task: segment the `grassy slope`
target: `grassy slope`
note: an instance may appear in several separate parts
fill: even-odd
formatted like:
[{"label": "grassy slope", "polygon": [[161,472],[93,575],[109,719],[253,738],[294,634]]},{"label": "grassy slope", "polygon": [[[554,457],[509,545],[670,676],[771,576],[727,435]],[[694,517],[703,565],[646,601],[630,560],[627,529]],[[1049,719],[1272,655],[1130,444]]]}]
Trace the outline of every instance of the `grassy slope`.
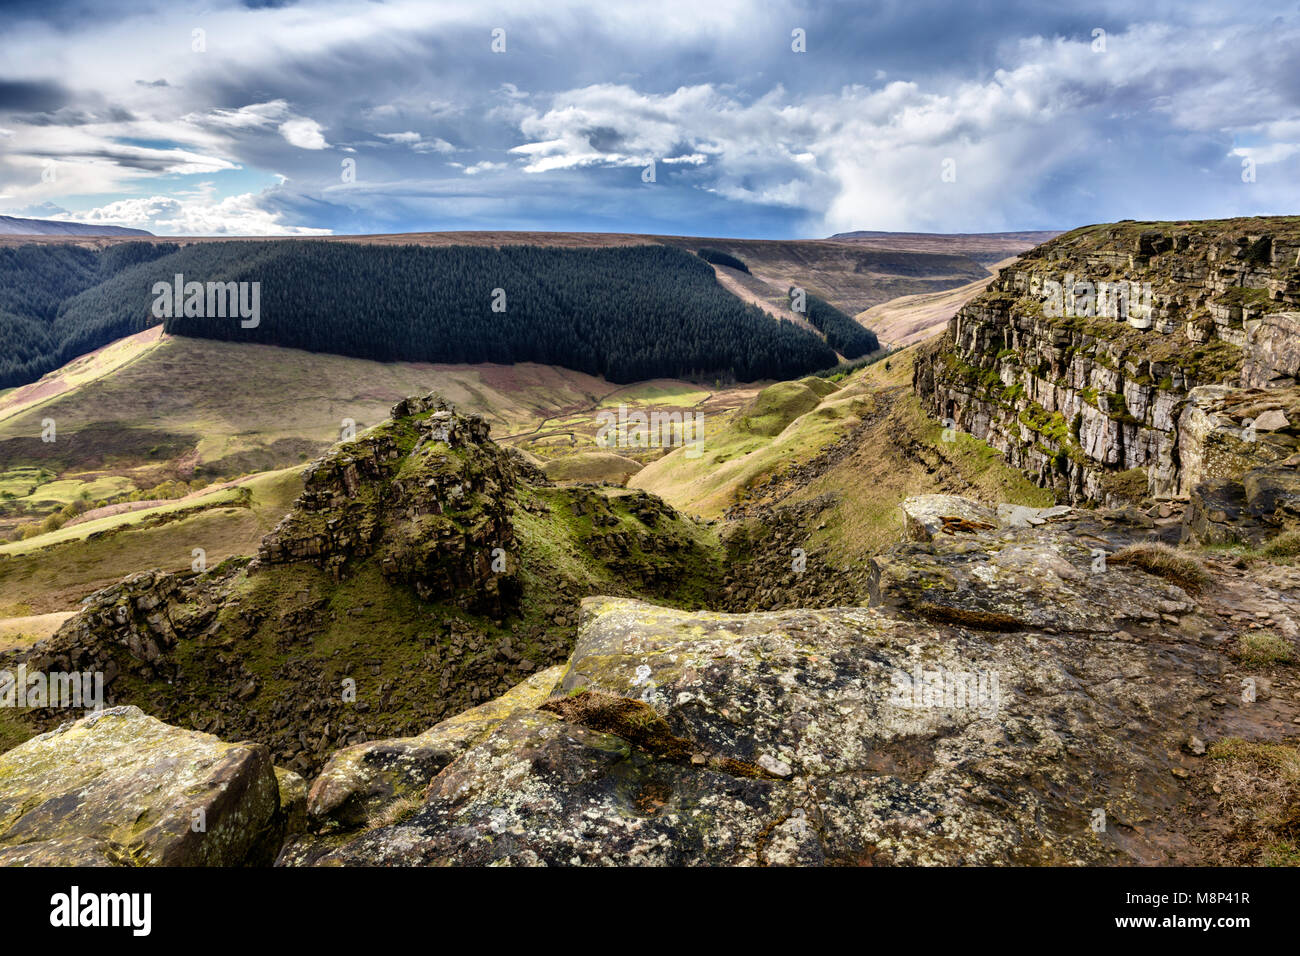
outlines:
[{"label": "grassy slope", "polygon": [[[681,510],[716,518],[733,505],[792,504],[832,492],[840,502],[813,539],[849,563],[897,541],[901,526],[900,504],[907,496],[929,492],[965,493],[993,502],[1006,501],[1040,506],[1052,503],[1050,493],[1033,485],[986,444],[961,434],[952,442],[942,441],[942,426],[925,416],[910,388],[912,351],[908,349],[890,358],[888,370],[882,361],[852,374],[836,388],[821,380],[779,384],[762,392],[751,407],[735,414],[728,424],[706,440],[704,455],[692,462],[679,450],[644,468],[628,484],[654,492]],[[855,429],[861,429],[843,455],[810,478],[768,490],[765,481],[809,460]],[[825,391],[821,398],[811,388]]]},{"label": "grassy slope", "polygon": [[756,481],[789,463],[808,459],[856,424],[869,396],[855,381],[841,388],[821,379],[812,378],[794,382],[777,383],[760,392],[753,401],[735,412],[715,432],[706,431],[703,455],[692,460],[680,449],[652,463],[630,480],[630,486],[652,491],[676,506],[703,516],[716,517],[737,501],[738,494]]},{"label": "grassy slope", "polygon": [[[126,368],[0,420],[0,440],[39,437],[41,419],[48,417],[59,423],[61,432],[73,432],[100,423],[189,436],[197,446],[200,462],[210,464],[227,460],[235,467],[241,455],[256,465],[273,458],[272,466],[293,463],[282,459],[293,450],[274,450],[276,441],[324,447],[338,438],[344,418],[354,420],[359,430],[385,419],[390,406],[400,398],[437,389],[464,408],[484,414],[499,430],[511,431],[573,403],[593,401],[614,388],[599,378],[543,366],[452,366],[411,363],[387,364],[272,347],[168,337]],[[86,458],[91,449],[35,449],[56,460]]]},{"label": "grassy slope", "polygon": [[[119,344],[113,363],[82,360],[47,377],[46,399],[0,406],[0,452],[13,458],[6,470],[0,460],[0,487],[23,499],[23,506],[46,500],[50,511],[85,491],[94,502],[114,491],[148,486],[200,464],[238,473],[298,467],[336,441],[343,417],[353,418],[359,431],[384,419],[397,399],[434,390],[492,422],[494,436],[546,460],[596,452],[597,412],[618,407],[703,410],[711,422],[758,391],[754,386],[716,389],[670,379],[619,387],[588,375],[546,366],[445,366],[377,363],[265,346],[139,336]],[[296,476],[287,487],[263,489],[262,478],[246,481],[253,498],[244,506],[237,491],[219,490],[146,508],[72,524],[25,541],[0,544],[0,618],[73,609],[86,594],[141,569],[189,567],[193,548],[205,548],[211,566],[228,556],[253,553],[262,535],[284,514],[296,492]],[[568,480],[618,480],[622,477],[581,456],[566,467]],[[46,416],[59,422],[58,442],[47,446],[36,437]],[[662,449],[616,450],[641,462],[662,454]],[[29,521],[43,512],[28,510],[10,520]],[[63,456],[32,460],[23,454]],[[633,465],[612,462],[625,472]]]},{"label": "grassy slope", "polygon": [[255,553],[259,541],[284,516],[303,486],[297,468],[257,476],[240,484],[246,493],[235,488],[199,498],[68,527],[59,531],[0,549],[0,616],[14,617],[72,610],[83,597],[134,572],[147,569],[182,570],[192,566],[194,548],[203,548],[209,568],[230,557]]},{"label": "grassy slope", "polygon": [[991,273],[985,277],[952,289],[900,297],[865,310],[854,317],[857,321],[877,333],[882,345],[905,346],[918,343],[943,330],[949,320],[961,307],[984,291],[993,280],[998,270],[1014,262],[1013,257],[990,265]]}]

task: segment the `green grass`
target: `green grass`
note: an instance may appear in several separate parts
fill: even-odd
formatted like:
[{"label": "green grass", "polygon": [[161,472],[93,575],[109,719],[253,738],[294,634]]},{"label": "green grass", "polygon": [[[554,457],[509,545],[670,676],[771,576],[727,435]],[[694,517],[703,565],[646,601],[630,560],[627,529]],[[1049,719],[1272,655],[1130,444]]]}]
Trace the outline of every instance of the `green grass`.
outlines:
[{"label": "green grass", "polygon": [[112,499],[134,489],[135,485],[131,479],[120,476],[106,476],[87,481],[74,478],[52,481],[37,485],[23,500],[34,507],[47,506],[62,506],[78,500],[98,501]]},{"label": "green grass", "polygon": [[719,516],[759,479],[814,455],[854,425],[871,403],[862,388],[841,388],[823,379],[779,383],[764,389],[748,404],[718,423],[708,419],[699,457],[688,457],[689,449],[678,449],[651,463],[629,480],[629,487],[648,489],[677,507],[705,517]]},{"label": "green grass", "polygon": [[26,498],[43,483],[48,481],[54,477],[52,473],[38,467],[14,467],[0,473],[0,500],[17,499]]},{"label": "green grass", "polygon": [[228,488],[190,499],[181,499],[151,508],[122,513],[62,527],[57,530],[21,541],[0,545],[0,553],[15,556],[72,541],[85,540],[91,536],[143,524],[169,515],[220,507],[226,505],[242,505],[247,496],[237,488]]},{"label": "green grass", "polygon": [[[176,571],[191,568],[194,548],[204,549],[209,568],[228,558],[255,553],[262,537],[287,513],[303,486],[298,468],[248,478],[240,487],[194,499],[203,506],[191,512],[181,500],[158,508],[128,513],[101,520],[113,523],[99,529],[107,533],[92,537],[70,534],[97,524],[93,521],[60,530],[69,533],[55,541],[51,534],[36,538],[0,548],[0,608],[22,608],[24,614],[40,614],[74,609],[83,597],[136,571],[155,568]],[[228,504],[243,497],[239,507]]]},{"label": "green grass", "polygon": [[1281,534],[1264,544],[1258,551],[1262,556],[1270,558],[1294,558],[1300,555],[1300,530],[1291,530]]},{"label": "green grass", "polygon": [[[764,499],[767,480],[809,460],[854,429],[864,425],[851,452],[821,474],[789,488],[783,503],[796,503],[831,493],[840,503],[824,514],[825,527],[809,529],[813,546],[826,545],[832,559],[850,564],[897,542],[901,534],[900,504],[907,496],[961,487],[964,493],[983,500],[1043,507],[1055,503],[1052,491],[1035,486],[988,444],[959,432],[946,442],[942,425],[925,414],[910,387],[914,347],[894,354],[888,367],[879,362],[852,373],[838,389],[819,398],[800,383],[784,383],[760,393],[746,413],[742,410],[705,439],[703,457],[690,461],[680,450],[648,465],[628,483],[660,495],[676,507],[701,516],[716,517],[736,502]],[[774,437],[753,433],[753,420],[768,415],[785,424]]]},{"label": "green grass", "polygon": [[1238,638],[1236,655],[1242,664],[1249,666],[1267,666],[1278,663],[1289,663],[1295,660],[1295,649],[1292,642],[1267,630],[1242,632]]}]

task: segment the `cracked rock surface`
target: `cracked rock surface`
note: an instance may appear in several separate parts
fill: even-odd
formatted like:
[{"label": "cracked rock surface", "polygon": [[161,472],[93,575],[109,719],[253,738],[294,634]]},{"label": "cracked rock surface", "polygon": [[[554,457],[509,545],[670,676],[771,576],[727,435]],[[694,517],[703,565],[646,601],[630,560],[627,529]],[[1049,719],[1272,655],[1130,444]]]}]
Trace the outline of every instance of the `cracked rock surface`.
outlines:
[{"label": "cracked rock surface", "polygon": [[[678,611],[627,599],[587,598],[574,652],[545,705],[517,709],[433,777],[418,809],[395,824],[373,828],[298,861],[329,865],[1028,864],[1189,862],[1197,852],[1168,822],[1178,801],[1179,747],[1210,718],[1220,661],[1218,633],[1182,589],[1127,565],[1094,572],[1094,542],[1105,550],[1123,544],[1123,525],[1058,513],[1034,528],[975,528],[900,547],[877,559],[877,575],[889,582],[877,607],[734,614]],[[992,628],[956,616],[930,621],[918,610],[938,589],[950,600],[970,591],[982,607],[1005,605],[1014,626]],[[1099,833],[1093,825],[1100,810],[1110,824]],[[613,710],[590,702],[623,699]]]}]

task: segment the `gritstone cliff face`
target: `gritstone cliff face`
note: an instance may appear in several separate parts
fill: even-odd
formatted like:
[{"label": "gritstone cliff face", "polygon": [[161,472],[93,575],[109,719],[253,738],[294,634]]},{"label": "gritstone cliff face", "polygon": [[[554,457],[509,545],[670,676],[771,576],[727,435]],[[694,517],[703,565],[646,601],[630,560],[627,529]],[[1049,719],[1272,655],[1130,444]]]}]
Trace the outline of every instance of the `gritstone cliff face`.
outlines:
[{"label": "gritstone cliff face", "polygon": [[988,291],[955,314],[943,339],[926,348],[915,364],[914,386],[933,415],[992,444],[1039,482],[1071,501],[1116,501],[1154,496],[1186,495],[1198,484],[1212,478],[1239,478],[1248,468],[1285,459],[1296,450],[1300,414],[1300,219],[1282,218],[1193,223],[1122,223],[1075,230],[1036,248],[1002,272]]}]

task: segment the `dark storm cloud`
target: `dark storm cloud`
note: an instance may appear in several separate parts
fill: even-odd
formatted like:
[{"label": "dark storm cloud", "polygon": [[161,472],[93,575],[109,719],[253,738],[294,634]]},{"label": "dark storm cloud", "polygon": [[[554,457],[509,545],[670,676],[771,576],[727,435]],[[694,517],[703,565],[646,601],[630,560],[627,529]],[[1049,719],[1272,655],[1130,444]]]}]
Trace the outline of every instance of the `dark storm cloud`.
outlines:
[{"label": "dark storm cloud", "polygon": [[46,112],[56,110],[69,101],[69,93],[57,83],[50,81],[17,81],[0,78],[0,112],[18,111],[23,112]]}]

